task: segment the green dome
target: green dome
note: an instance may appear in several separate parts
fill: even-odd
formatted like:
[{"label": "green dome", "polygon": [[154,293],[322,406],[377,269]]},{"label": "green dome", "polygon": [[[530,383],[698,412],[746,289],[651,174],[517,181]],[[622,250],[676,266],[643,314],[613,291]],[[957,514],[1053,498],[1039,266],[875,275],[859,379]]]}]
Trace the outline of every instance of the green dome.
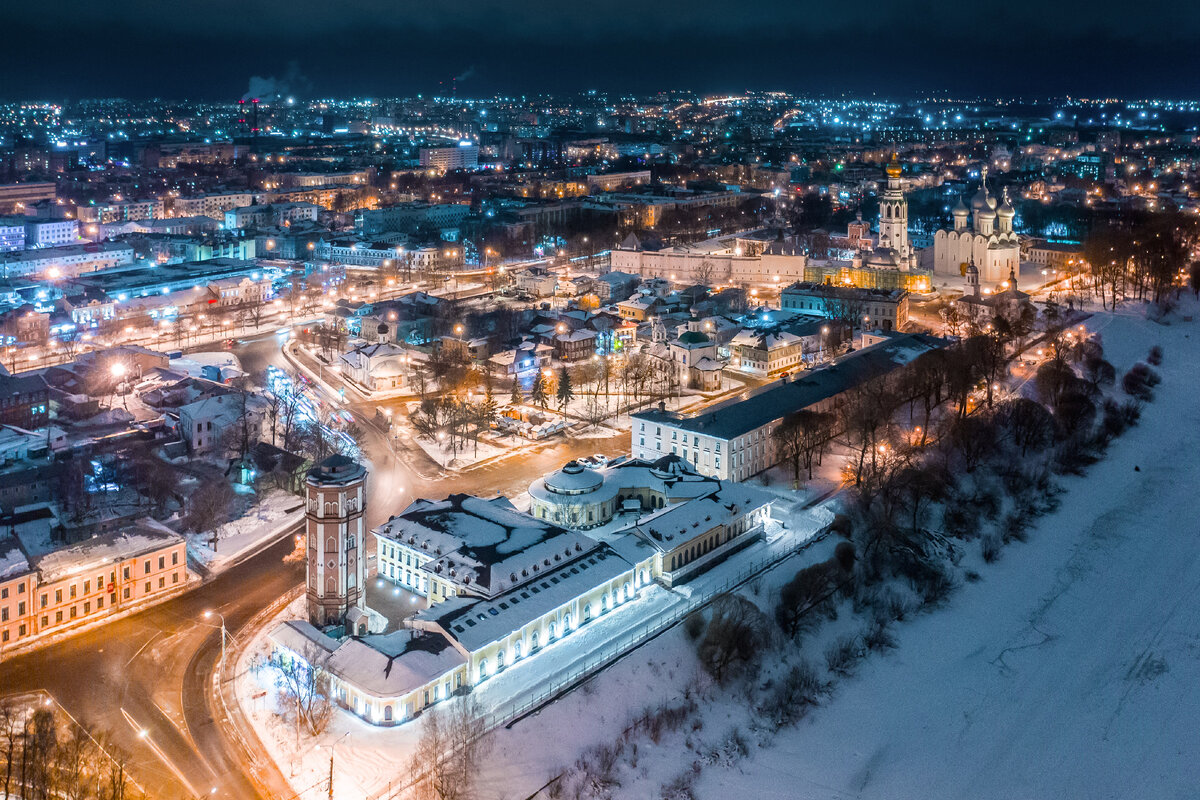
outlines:
[{"label": "green dome", "polygon": [[687,331],[678,337],[678,342],[682,344],[700,344],[710,342],[709,337],[703,333],[698,331]]}]

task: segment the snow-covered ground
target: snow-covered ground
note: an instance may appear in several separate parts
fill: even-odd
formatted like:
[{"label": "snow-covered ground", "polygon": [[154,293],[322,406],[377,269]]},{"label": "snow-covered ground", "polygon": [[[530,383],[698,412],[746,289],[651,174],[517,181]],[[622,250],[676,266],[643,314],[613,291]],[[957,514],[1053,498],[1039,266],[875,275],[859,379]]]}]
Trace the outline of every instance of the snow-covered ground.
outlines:
[{"label": "snow-covered ground", "polygon": [[447,441],[432,441],[415,435],[410,438],[427,455],[440,466],[446,468],[463,468],[474,464],[509,452],[509,448],[500,447],[481,439],[478,444],[473,440],[458,443],[456,449],[452,450]]},{"label": "snow-covered ground", "polygon": [[[1195,797],[1200,742],[1195,723],[1200,711],[1200,531],[1193,512],[1200,467],[1199,370],[1200,338],[1190,322],[1161,327],[1132,310],[1091,320],[1120,376],[1155,343],[1164,346],[1163,382],[1141,418],[1084,477],[1065,479],[1061,507],[1036,522],[1026,544],[1013,544],[996,564],[978,566],[982,578],[952,594],[948,607],[894,626],[898,649],[866,658],[853,678],[841,680],[830,698],[794,728],[755,738],[739,693],[706,689],[689,641],[676,629],[533,718],[491,735],[492,751],[479,778],[479,795],[486,800],[530,795],[593,745],[614,742],[641,707],[682,701],[686,692],[701,691],[701,710],[684,730],[655,747],[644,740],[637,767],[626,766],[612,797],[659,797],[663,784],[699,765],[690,794],[697,798],[896,798]],[[748,755],[723,760],[710,754],[736,725],[750,742]],[[814,664],[823,661],[820,646],[800,653]]]},{"label": "snow-covered ground", "polygon": [[304,505],[302,497],[281,490],[274,490],[257,503],[249,508],[246,514],[217,528],[217,548],[212,548],[212,532],[186,534],[189,556],[213,571],[219,570],[263,543],[279,535],[280,531],[296,526],[304,516]]},{"label": "snow-covered ground", "polygon": [[240,361],[234,353],[227,351],[205,351],[189,353],[184,357],[170,360],[170,368],[196,378],[202,377],[203,368],[207,366],[213,366],[221,369],[223,376],[230,370],[242,371]]}]

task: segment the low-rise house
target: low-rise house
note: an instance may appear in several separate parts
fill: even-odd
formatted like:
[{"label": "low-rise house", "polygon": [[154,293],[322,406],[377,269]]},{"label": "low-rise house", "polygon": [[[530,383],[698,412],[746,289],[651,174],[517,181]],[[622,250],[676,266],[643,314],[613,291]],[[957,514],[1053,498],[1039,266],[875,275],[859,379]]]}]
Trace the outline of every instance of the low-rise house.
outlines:
[{"label": "low-rise house", "polygon": [[387,391],[402,388],[405,384],[405,374],[410,355],[406,349],[390,342],[360,345],[339,356],[338,365],[341,373],[369,391]]},{"label": "low-rise house", "polygon": [[241,392],[232,392],[205,398],[178,408],[179,421],[178,428],[180,438],[187,443],[188,451],[197,455],[217,452],[226,447],[235,447],[240,439],[245,439],[248,448],[261,439],[265,412],[264,401],[256,396]]}]

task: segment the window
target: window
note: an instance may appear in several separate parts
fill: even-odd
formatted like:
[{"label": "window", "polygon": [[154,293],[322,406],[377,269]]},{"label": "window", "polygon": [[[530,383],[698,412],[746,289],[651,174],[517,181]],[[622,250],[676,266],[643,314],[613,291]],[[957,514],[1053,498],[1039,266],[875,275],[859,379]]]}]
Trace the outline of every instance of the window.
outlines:
[{"label": "window", "polygon": [[152,591],[151,586],[151,582],[147,581],[146,583],[145,581],[145,591],[146,593],[150,593]]},{"label": "window", "polygon": [[56,604],[61,603],[63,599],[62,593],[62,589],[56,589],[55,594],[55,600]]},{"label": "window", "polygon": [[60,624],[63,620],[63,612],[59,609],[56,613],[56,617],[55,622]]},{"label": "window", "polygon": [[149,559],[144,562],[144,574],[149,574],[151,568]]},{"label": "window", "polygon": [[24,601],[18,603],[18,612],[17,612],[19,616],[25,616],[26,612],[26,605]]},{"label": "window", "polygon": [[165,557],[161,555],[158,559],[158,569],[165,569]]},{"label": "window", "polygon": [[174,551],[172,554],[172,560],[171,562],[173,566],[178,564],[178,551]]}]

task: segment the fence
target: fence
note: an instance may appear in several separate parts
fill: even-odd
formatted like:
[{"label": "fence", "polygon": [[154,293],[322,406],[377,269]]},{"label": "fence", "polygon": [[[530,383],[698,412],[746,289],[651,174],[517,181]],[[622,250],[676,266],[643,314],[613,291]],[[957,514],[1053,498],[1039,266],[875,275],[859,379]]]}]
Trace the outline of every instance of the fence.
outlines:
[{"label": "fence", "polygon": [[[575,687],[588,677],[622,658],[676,624],[692,613],[712,602],[719,595],[734,590],[752,579],[769,571],[794,555],[821,541],[829,535],[830,526],[825,526],[814,535],[755,561],[721,583],[707,588],[681,605],[673,606],[617,638],[607,642],[603,647],[606,652],[571,666],[566,677],[561,676],[541,692],[488,713],[484,718],[484,730],[489,731],[510,724],[548,704]],[[393,800],[418,782],[424,776],[417,776],[398,786],[390,785],[366,800]]]}]

